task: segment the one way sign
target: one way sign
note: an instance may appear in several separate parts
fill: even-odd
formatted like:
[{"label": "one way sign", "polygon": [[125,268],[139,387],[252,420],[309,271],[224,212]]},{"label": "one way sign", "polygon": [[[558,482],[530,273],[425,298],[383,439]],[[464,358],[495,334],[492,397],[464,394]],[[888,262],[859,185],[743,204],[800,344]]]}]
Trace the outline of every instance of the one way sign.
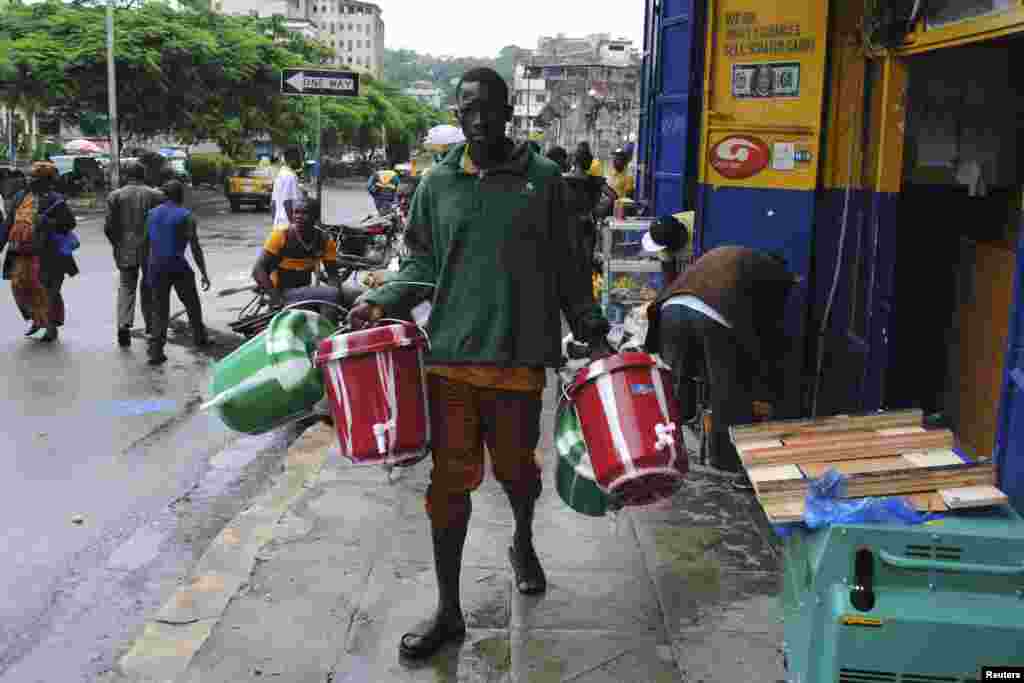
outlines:
[{"label": "one way sign", "polygon": [[289,68],[282,71],[281,93],[292,95],[358,96],[358,73],[344,71]]}]

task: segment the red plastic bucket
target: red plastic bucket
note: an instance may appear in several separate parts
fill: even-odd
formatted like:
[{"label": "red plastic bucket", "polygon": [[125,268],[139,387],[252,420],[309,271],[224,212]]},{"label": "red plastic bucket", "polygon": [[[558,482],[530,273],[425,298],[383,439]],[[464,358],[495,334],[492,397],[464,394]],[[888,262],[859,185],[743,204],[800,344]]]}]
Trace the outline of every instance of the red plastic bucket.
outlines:
[{"label": "red plastic bucket", "polygon": [[428,341],[423,331],[412,323],[399,323],[336,335],[320,343],[315,361],[322,370],[330,409],[336,428],[341,455],[355,464],[405,466],[417,463],[427,455],[430,442],[430,425],[422,351]]},{"label": "red plastic bucket", "polygon": [[626,506],[647,505],[671,496],[678,490],[688,469],[688,458],[681,431],[678,405],[674,396],[670,368],[655,357],[641,352],[625,352],[595,362],[580,370],[567,393],[575,405],[597,482],[600,488]]}]

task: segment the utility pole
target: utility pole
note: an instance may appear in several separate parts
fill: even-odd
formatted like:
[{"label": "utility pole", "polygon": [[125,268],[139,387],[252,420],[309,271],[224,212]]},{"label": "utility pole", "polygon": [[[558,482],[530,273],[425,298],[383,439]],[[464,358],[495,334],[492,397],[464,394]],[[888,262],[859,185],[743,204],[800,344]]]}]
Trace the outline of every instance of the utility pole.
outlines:
[{"label": "utility pole", "polygon": [[116,73],[114,53],[114,25],[113,0],[108,0],[106,11],[108,74],[108,92],[109,114],[111,149],[111,171],[110,190],[115,190],[119,185],[120,157],[117,110]]},{"label": "utility pole", "polygon": [[13,105],[7,107],[8,126],[7,126],[9,142],[8,150],[10,162],[13,166],[16,162],[15,131],[15,115]]},{"label": "utility pole", "polygon": [[323,199],[323,150],[322,152],[323,137],[321,113],[322,109],[322,96],[317,95],[317,102],[317,197],[321,204],[321,220],[324,212]]}]

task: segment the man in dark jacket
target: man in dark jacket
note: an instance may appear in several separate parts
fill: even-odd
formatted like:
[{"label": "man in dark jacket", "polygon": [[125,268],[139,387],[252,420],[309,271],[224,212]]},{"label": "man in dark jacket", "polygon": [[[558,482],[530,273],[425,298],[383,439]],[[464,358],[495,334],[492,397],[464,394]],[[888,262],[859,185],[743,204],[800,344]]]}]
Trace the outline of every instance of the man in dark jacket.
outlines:
[{"label": "man in dark jacket", "polygon": [[126,165],[127,182],[122,188],[110,193],[104,232],[112,246],[115,263],[120,273],[120,285],[117,298],[118,345],[125,347],[130,345],[130,332],[134,323],[136,286],[139,290],[140,304],[147,334],[151,334],[151,294],[145,274],[147,248],[146,219],[148,212],[163,202],[163,195],[159,191],[144,184],[146,168],[138,162],[132,162]]},{"label": "man in dark jacket", "polygon": [[[729,426],[751,423],[753,403],[759,390],[766,388],[777,390],[781,383],[781,362],[788,343],[783,325],[787,298],[796,279],[780,257],[738,246],[723,246],[705,253],[663,290],[648,310],[649,326],[645,346],[650,353],[659,353],[674,367],[688,365],[694,353],[702,350],[706,363],[713,424],[711,459],[714,467],[731,472],[741,472],[741,463],[728,435]],[[746,483],[742,475],[736,482],[745,489]]]},{"label": "man in dark jacket", "polygon": [[184,188],[181,182],[174,180],[164,184],[163,192],[168,200],[149,212],[147,223],[149,251],[146,275],[153,299],[152,328],[149,343],[149,364],[158,366],[167,360],[164,351],[169,321],[170,293],[173,288],[187,312],[195,344],[203,347],[209,342],[202,318],[202,310],[195,282],[195,275],[184,255],[186,245],[190,246],[193,258],[201,274],[203,292],[211,287],[204,256],[199,240],[197,224],[192,212],[182,206],[184,199]]},{"label": "man in dark jacket", "polygon": [[24,318],[32,323],[25,336],[30,336],[45,328],[47,333],[40,340],[51,343],[57,339],[59,326],[63,325],[65,315],[64,302],[61,291],[65,276],[75,276],[79,272],[71,251],[65,243],[76,224],[76,219],[66,203],[64,197],[53,189],[57,176],[57,167],[48,162],[36,162],[32,167],[29,188],[14,195],[7,219],[0,227],[0,252],[9,245],[3,267],[3,278],[11,281],[15,300]]},{"label": "man in dark jacket", "polygon": [[561,313],[565,315],[577,339],[590,343],[594,358],[611,354],[606,338],[609,327],[593,300],[590,275],[580,255],[567,210],[565,181],[555,163],[506,138],[504,130],[512,115],[506,82],[493,70],[482,68],[466,72],[456,90],[458,117],[468,142],[457,146],[423,179],[413,199],[406,240],[410,253],[396,279],[404,281],[436,283],[436,290],[395,283],[371,291],[349,316],[356,329],[385,316],[405,315],[414,305],[434,293],[429,321],[428,392],[431,420],[433,469],[427,496],[439,590],[439,606],[430,623],[402,637],[399,652],[410,659],[427,657],[466,632],[458,594],[461,559],[471,511],[470,493],[483,481],[485,443],[496,475],[510,500],[517,526],[509,554],[519,592],[533,594],[546,590],[546,580],[532,542],[534,505],[541,491],[541,471],[535,460],[546,368],[560,365]]}]

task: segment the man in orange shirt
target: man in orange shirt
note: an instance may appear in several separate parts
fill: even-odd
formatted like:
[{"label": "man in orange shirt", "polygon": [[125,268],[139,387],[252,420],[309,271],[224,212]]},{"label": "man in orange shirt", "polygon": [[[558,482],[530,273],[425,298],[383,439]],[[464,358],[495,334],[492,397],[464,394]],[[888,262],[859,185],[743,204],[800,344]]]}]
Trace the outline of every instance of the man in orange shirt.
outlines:
[{"label": "man in orange shirt", "polygon": [[292,207],[292,222],[286,229],[275,228],[265,243],[263,251],[252,272],[253,279],[269,295],[276,305],[282,303],[284,291],[291,289],[310,286],[313,281],[313,275],[321,264],[327,272],[329,285],[340,289],[336,242],[316,227],[316,220],[320,213],[320,206],[317,200],[298,200]]}]

